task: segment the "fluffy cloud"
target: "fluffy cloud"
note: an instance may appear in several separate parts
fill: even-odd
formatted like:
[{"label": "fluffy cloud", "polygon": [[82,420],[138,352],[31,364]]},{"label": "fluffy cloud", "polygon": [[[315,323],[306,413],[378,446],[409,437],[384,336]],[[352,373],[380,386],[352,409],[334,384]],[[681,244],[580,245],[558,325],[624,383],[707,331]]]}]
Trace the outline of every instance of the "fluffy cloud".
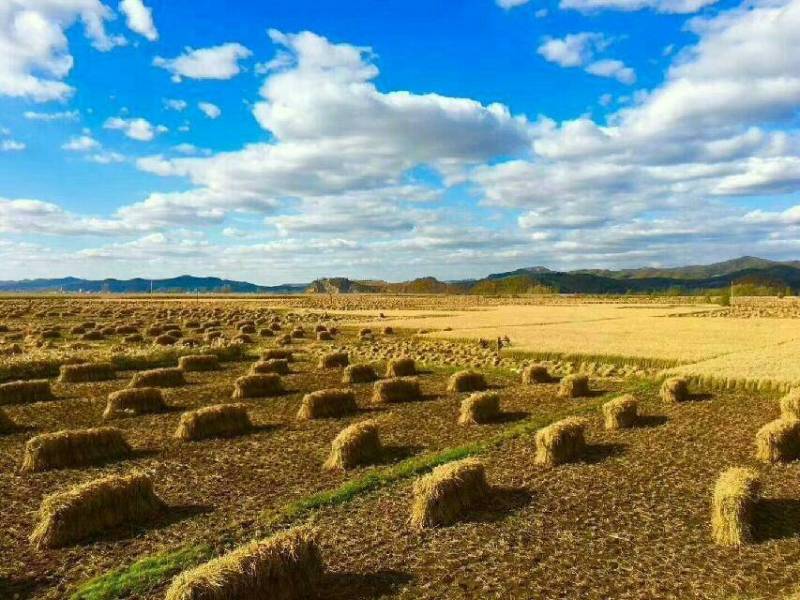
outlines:
[{"label": "fluffy cloud", "polygon": [[174,110],[180,112],[186,109],[188,105],[186,101],[178,99],[164,99],[163,103],[166,108],[170,110]]},{"label": "fluffy cloud", "polygon": [[215,119],[219,117],[222,112],[220,108],[216,105],[212,103],[208,102],[198,102],[198,108],[210,119]]},{"label": "fluffy cloud", "polygon": [[[185,155],[193,155],[198,154],[202,152],[207,154],[207,152],[202,150],[193,144],[189,143],[182,143],[177,145],[172,148],[178,152]],[[145,165],[147,159],[143,159],[145,160]]]},{"label": "fluffy cloud", "polygon": [[32,199],[9,199],[0,197],[0,232],[16,234],[75,235],[115,235],[134,232],[136,228],[115,219],[105,219],[76,215],[65,210],[56,204]]},{"label": "fluffy cloud", "polygon": [[7,152],[18,151],[22,151],[27,147],[25,143],[12,139],[5,139],[0,142],[0,151]]},{"label": "fluffy cloud", "polygon": [[127,26],[133,31],[141,35],[150,41],[154,41],[158,39],[158,34],[153,21],[151,9],[145,6],[141,0],[121,0],[119,7],[120,11],[126,16]]},{"label": "fluffy cloud", "polygon": [[212,253],[208,243],[202,240],[181,238],[160,233],[152,233],[129,242],[117,243],[95,248],[90,248],[78,251],[77,256],[83,259],[108,261],[130,261],[141,268],[143,265],[163,263],[173,259],[190,259],[195,260],[209,256]]},{"label": "fluffy cloud", "polygon": [[[133,227],[144,230],[178,226],[187,226],[200,224],[208,226],[222,223],[228,210],[229,204],[247,206],[248,199],[255,203],[255,198],[237,195],[233,192],[229,195],[208,190],[192,190],[186,192],[152,193],[144,201],[120,208],[116,214],[117,218]],[[265,212],[268,208],[267,203],[262,203],[257,207]]]},{"label": "fluffy cloud", "polygon": [[531,0],[496,0],[496,4],[502,8],[508,9],[527,4]]},{"label": "fluffy cloud", "polygon": [[562,38],[548,38],[538,47],[537,52],[547,60],[563,67],[580,67],[585,65],[592,57],[596,51],[602,51],[608,46],[609,42],[603,34],[592,32],[583,32],[575,34],[569,34]]},{"label": "fluffy cloud", "polygon": [[100,147],[100,143],[89,135],[82,135],[73,137],[62,145],[62,149],[74,152],[84,152],[99,148]]},{"label": "fluffy cloud", "polygon": [[593,60],[596,54],[605,50],[611,44],[611,40],[602,34],[594,32],[584,32],[575,34],[569,34],[562,38],[546,38],[536,51],[547,60],[565,68],[576,67],[583,67],[586,72],[597,76],[614,78],[622,83],[629,84],[634,83],[636,79],[634,71],[619,60],[607,59]]},{"label": "fluffy cloud", "polygon": [[756,157],[748,159],[744,164],[744,168],[738,173],[722,178],[713,189],[713,193],[721,195],[761,195],[790,194],[800,189],[800,156],[781,156],[768,158]]},{"label": "fluffy cloud", "polygon": [[118,117],[113,117],[106,120],[103,126],[106,129],[122,131],[129,138],[139,141],[151,141],[156,135],[166,132],[167,128],[162,125],[154,125],[144,118],[133,118],[129,119]]},{"label": "fluffy cloud", "polygon": [[288,214],[267,218],[266,223],[276,226],[281,235],[286,236],[311,233],[322,234],[337,234],[368,233],[372,236],[380,236],[390,234],[407,233],[424,224],[437,221],[438,217],[433,211],[416,209],[414,204],[438,200],[438,192],[421,186],[408,185],[364,192],[357,192],[332,196],[321,196],[308,199],[302,203],[296,214]]},{"label": "fluffy cloud", "polygon": [[[707,6],[714,4],[719,0],[561,0],[559,6],[563,9],[573,9],[588,13],[606,10],[613,10],[630,12],[645,9],[650,9],[660,13],[687,14],[696,12]],[[495,0],[497,5],[505,9],[509,9],[527,4],[531,0]]]},{"label": "fluffy cloud", "polygon": [[79,118],[79,113],[76,109],[71,111],[49,112],[25,111],[22,116],[29,120],[50,122],[55,121],[77,121]]},{"label": "fluffy cloud", "polygon": [[105,29],[105,22],[113,17],[113,12],[98,0],[52,0],[32,2],[28,0],[4,0],[0,5],[0,57],[0,95],[28,98],[38,102],[53,100],[62,100],[71,94],[73,89],[63,81],[73,67],[73,58],[68,49],[68,41],[65,33],[77,20],[82,23],[85,35],[97,50],[106,51],[125,42],[123,37],[109,36]]},{"label": "fluffy cloud", "polygon": [[[273,30],[269,32],[282,58],[260,88],[262,99],[252,109],[258,122],[273,135],[275,142],[251,144],[235,152],[221,152],[209,157],[183,158],[146,157],[137,162],[140,169],[160,175],[186,177],[197,187],[194,191],[172,196],[165,206],[163,195],[156,204],[161,219],[166,206],[172,207],[180,220],[198,212],[200,204],[224,199],[219,205],[207,205],[206,209],[273,211],[280,201],[290,198],[311,199],[322,196],[331,197],[396,186],[410,169],[427,164],[448,175],[498,155],[511,155],[527,151],[531,141],[530,125],[524,118],[512,116],[506,107],[499,104],[483,105],[473,100],[431,94],[419,95],[404,91],[380,92],[372,81],[378,74],[369,49],[334,43],[313,33],[285,34]],[[137,205],[136,212],[147,210],[148,201]],[[187,210],[178,208],[184,202]]]},{"label": "fluffy cloud", "polygon": [[158,67],[163,68],[171,72],[173,81],[180,82],[182,78],[226,80],[238,75],[241,71],[239,61],[249,57],[253,54],[249,49],[238,43],[227,43],[217,46],[198,49],[186,48],[185,52],[177,57],[168,59],[159,56],[154,59],[153,64]]},{"label": "fluffy cloud", "polygon": [[90,155],[87,159],[93,162],[105,165],[115,163],[120,163],[125,161],[125,156],[116,152],[104,150]]},{"label": "fluffy cloud", "polygon": [[616,79],[622,83],[630,85],[636,82],[636,76],[634,70],[629,67],[626,67],[624,63],[618,60],[612,59],[603,59],[594,62],[587,65],[585,70],[591,74],[603,77],[607,77]]},{"label": "fluffy cloud", "polygon": [[696,12],[707,6],[714,4],[719,0],[561,0],[560,5],[561,9],[574,9],[583,12],[594,12],[602,10],[635,11],[646,9],[651,9],[660,13],[687,14]]}]

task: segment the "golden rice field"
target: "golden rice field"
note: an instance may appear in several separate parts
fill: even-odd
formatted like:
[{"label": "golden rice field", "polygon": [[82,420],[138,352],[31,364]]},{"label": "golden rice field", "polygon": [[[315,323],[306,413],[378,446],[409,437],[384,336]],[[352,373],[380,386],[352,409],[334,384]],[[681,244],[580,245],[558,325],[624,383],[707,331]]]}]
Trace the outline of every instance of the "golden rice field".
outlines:
[{"label": "golden rice field", "polygon": [[586,304],[563,306],[501,306],[431,317],[430,312],[416,316],[408,311],[392,313],[387,320],[390,325],[428,331],[427,336],[445,339],[485,339],[493,341],[499,336],[508,336],[513,350],[545,355],[554,354],[620,358],[645,363],[654,359],[679,365],[673,372],[725,384],[758,384],[785,386],[800,383],[800,363],[795,358],[800,338],[800,318],[767,316],[755,317],[742,308],[738,312],[725,310],[726,318],[707,318],[721,310],[713,305],[685,305]]},{"label": "golden rice field", "polygon": [[[785,393],[799,378],[800,319],[788,303],[758,301],[726,308],[695,301],[557,297],[518,299],[372,296],[223,299],[33,297],[0,299],[0,599],[173,600],[420,598],[757,599],[794,597],[800,584],[800,393]],[[495,339],[507,337],[511,344],[498,351]]]}]

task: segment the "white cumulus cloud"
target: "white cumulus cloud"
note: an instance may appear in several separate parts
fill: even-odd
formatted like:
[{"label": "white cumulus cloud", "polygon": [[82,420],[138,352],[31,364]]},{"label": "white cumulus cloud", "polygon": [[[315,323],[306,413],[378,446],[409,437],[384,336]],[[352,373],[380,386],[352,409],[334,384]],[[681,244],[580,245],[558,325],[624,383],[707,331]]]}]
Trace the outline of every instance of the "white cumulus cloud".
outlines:
[{"label": "white cumulus cloud", "polygon": [[126,17],[127,26],[133,31],[141,35],[150,41],[156,41],[159,36],[152,17],[152,10],[143,4],[142,0],[122,0],[119,4],[119,9]]},{"label": "white cumulus cloud", "polygon": [[210,119],[215,119],[219,117],[222,112],[220,108],[216,105],[212,103],[208,102],[198,102],[198,108]]},{"label": "white cumulus cloud", "polygon": [[21,151],[27,147],[25,143],[12,139],[5,139],[0,142],[0,151],[6,152]]},{"label": "white cumulus cloud", "polygon": [[78,110],[73,110],[69,111],[49,112],[25,111],[22,116],[29,120],[50,122],[52,121],[77,121],[80,117]]},{"label": "white cumulus cloud", "polygon": [[188,107],[188,103],[181,99],[164,99],[163,103],[166,108],[170,110],[174,110],[180,112],[184,110]]},{"label": "white cumulus cloud", "polygon": [[627,12],[650,9],[660,13],[685,14],[698,12],[704,7],[714,4],[719,0],[561,0],[559,7],[565,9],[573,9],[583,12],[595,12],[603,10],[614,10]]},{"label": "white cumulus cloud", "polygon": [[72,69],[74,60],[69,51],[66,31],[80,20],[85,34],[96,50],[105,51],[126,42],[121,36],[109,36],[105,29],[105,22],[113,18],[113,11],[98,0],[3,0],[0,5],[0,95],[25,98],[38,102],[65,99],[75,90],[63,81]]},{"label": "white cumulus cloud", "polygon": [[129,138],[139,141],[151,141],[156,135],[166,132],[167,128],[162,125],[154,125],[144,118],[133,118],[111,117],[105,121],[103,127],[106,129],[122,131]]},{"label": "white cumulus cloud", "polygon": [[217,46],[197,49],[187,48],[183,54],[171,59],[164,58],[159,56],[154,59],[153,64],[158,67],[163,68],[171,72],[173,81],[180,82],[182,78],[226,80],[234,77],[241,72],[239,61],[249,57],[253,54],[249,49],[238,43],[227,43]]},{"label": "white cumulus cloud", "polygon": [[97,140],[88,135],[82,135],[73,137],[62,145],[62,149],[75,152],[84,152],[99,148],[100,144]]},{"label": "white cumulus cloud", "polygon": [[565,68],[582,67],[587,72],[597,76],[614,78],[622,83],[630,85],[636,81],[635,71],[621,61],[614,59],[602,59],[594,60],[597,54],[606,50],[613,41],[601,33],[593,32],[582,32],[567,35],[563,38],[546,38],[536,51],[546,60]]}]

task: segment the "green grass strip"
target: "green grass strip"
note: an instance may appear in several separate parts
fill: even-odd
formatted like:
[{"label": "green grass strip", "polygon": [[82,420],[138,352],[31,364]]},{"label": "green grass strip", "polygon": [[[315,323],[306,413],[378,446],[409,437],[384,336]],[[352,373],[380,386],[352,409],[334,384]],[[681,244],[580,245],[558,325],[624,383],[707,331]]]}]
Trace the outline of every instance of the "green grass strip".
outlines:
[{"label": "green grass strip", "polygon": [[429,471],[437,466],[481,453],[486,449],[482,443],[477,442],[436,453],[424,455],[407,459],[391,467],[367,474],[358,478],[348,481],[336,488],[319,492],[305,498],[291,502],[276,510],[265,513],[262,519],[267,525],[287,524],[298,519],[315,510],[348,502],[361,494],[379,489],[397,481]]},{"label": "green grass strip", "polygon": [[139,594],[144,593],[163,582],[167,578],[179,572],[196,565],[211,557],[211,547],[203,546],[187,546],[174,551],[146,557],[137,561],[130,566],[114,570],[85,582],[70,596],[70,600],[112,600],[125,597],[135,593]]}]

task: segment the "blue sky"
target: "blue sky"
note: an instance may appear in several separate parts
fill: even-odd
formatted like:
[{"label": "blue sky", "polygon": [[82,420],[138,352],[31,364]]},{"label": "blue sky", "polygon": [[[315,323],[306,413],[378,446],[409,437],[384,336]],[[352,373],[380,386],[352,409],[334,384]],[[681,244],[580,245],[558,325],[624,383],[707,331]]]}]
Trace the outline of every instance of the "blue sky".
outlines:
[{"label": "blue sky", "polygon": [[8,0],[0,5],[0,52],[9,58],[0,67],[0,279],[73,275],[89,277],[159,277],[190,273],[276,283],[332,275],[397,280],[431,274],[448,280],[538,264],[560,269],[700,263],[749,253],[781,259],[798,257],[800,142],[797,131],[800,96],[800,0],[770,0],[744,4],[706,0],[466,0],[462,2],[287,1],[251,2],[124,0]]}]

